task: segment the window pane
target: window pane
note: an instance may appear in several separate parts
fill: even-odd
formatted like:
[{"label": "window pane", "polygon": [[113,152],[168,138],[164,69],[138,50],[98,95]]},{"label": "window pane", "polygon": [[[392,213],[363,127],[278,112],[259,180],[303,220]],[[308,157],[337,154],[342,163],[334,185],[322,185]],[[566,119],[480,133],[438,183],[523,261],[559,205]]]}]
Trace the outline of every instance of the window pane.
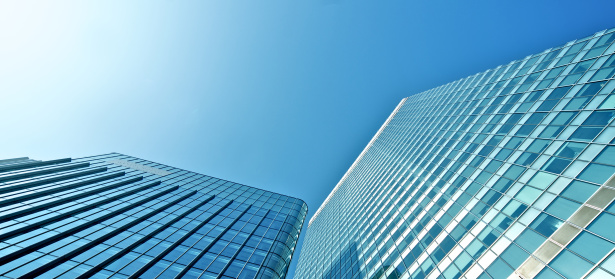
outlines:
[{"label": "window pane", "polygon": [[610,110],[606,111],[596,111],[591,114],[585,121],[582,125],[585,126],[591,125],[592,126],[604,126],[608,125],[615,115],[615,110]]},{"label": "window pane", "polygon": [[571,162],[570,160],[557,158],[551,158],[543,167],[542,169],[551,172],[559,174],[561,174],[563,171]]},{"label": "window pane", "polygon": [[611,254],[606,260],[601,263],[601,267],[606,270],[610,271],[611,273],[615,273],[615,253],[611,253]]},{"label": "window pane", "polygon": [[585,96],[592,96],[594,95],[603,88],[606,83],[606,81],[602,82],[591,83],[586,85],[580,90],[574,95],[578,97]]},{"label": "window pane", "polygon": [[572,119],[576,116],[577,112],[560,112],[553,120],[551,123],[551,125],[565,125],[569,124]]},{"label": "window pane", "polygon": [[575,98],[571,99],[567,105],[565,106],[564,110],[578,110],[582,109],[590,100],[590,97],[578,97],[580,98]]},{"label": "window pane", "polygon": [[608,146],[593,160],[596,162],[613,165],[615,165],[615,146]]},{"label": "window pane", "polygon": [[615,74],[615,68],[605,68],[597,71],[591,79],[591,81],[594,81],[608,79],[614,76]]},{"label": "window pane", "polygon": [[546,267],[534,278],[539,279],[555,279],[562,278],[562,277],[551,269],[547,267]]},{"label": "window pane", "polygon": [[568,219],[581,205],[580,203],[574,202],[565,198],[557,197],[545,211],[551,214],[564,220]]},{"label": "window pane", "polygon": [[512,244],[502,253],[501,257],[507,262],[513,266],[518,266],[526,260],[529,255],[528,253],[524,251],[516,245]]},{"label": "window pane", "polygon": [[547,114],[548,113],[534,113],[526,120],[525,124],[540,124],[540,123],[542,120]]},{"label": "window pane", "polygon": [[537,172],[533,178],[528,182],[528,185],[530,185],[540,189],[545,189],[558,177],[554,175],[549,173],[543,172]]},{"label": "window pane", "polygon": [[515,242],[526,250],[529,251],[535,251],[545,240],[546,242],[546,238],[535,232],[529,229],[527,229],[522,233],[521,233]]},{"label": "window pane", "polygon": [[603,128],[585,127],[580,127],[571,135],[570,139],[577,140],[592,141],[598,134],[602,129]]},{"label": "window pane", "polygon": [[603,212],[589,225],[587,229],[604,237],[611,240],[615,240],[615,229],[612,228],[615,223],[615,216],[611,214]]},{"label": "window pane", "polygon": [[554,155],[561,157],[570,158],[574,158],[580,154],[584,149],[584,148],[588,145],[584,143],[570,142],[566,142],[566,143],[562,145]]},{"label": "window pane", "polygon": [[541,213],[532,223],[530,227],[534,229],[545,236],[548,237],[560,227],[563,221],[544,213]]},{"label": "window pane", "polygon": [[567,86],[569,87],[561,87],[553,90],[549,96],[548,95],[547,99],[561,99],[568,91],[571,87],[572,86]]},{"label": "window pane", "polygon": [[562,195],[571,199],[576,200],[581,202],[585,202],[599,187],[599,186],[592,184],[575,180],[563,191]]},{"label": "window pane", "polygon": [[516,196],[516,198],[525,203],[531,205],[534,201],[534,200],[543,192],[535,188],[528,186],[527,186],[522,189],[519,192]]},{"label": "window pane", "polygon": [[581,179],[599,184],[602,184],[615,173],[615,167],[604,165],[594,163],[590,163],[586,168],[586,169],[577,177]]},{"label": "window pane", "polygon": [[538,153],[541,153],[550,143],[551,142],[547,140],[543,140],[537,139],[527,148],[527,151]]},{"label": "window pane", "polygon": [[587,232],[583,232],[577,236],[568,247],[569,249],[578,254],[595,263],[596,263],[606,255],[615,245],[615,244],[609,242]]},{"label": "window pane", "polygon": [[551,111],[559,101],[560,100],[546,100],[538,107],[537,111]]},{"label": "window pane", "polygon": [[600,106],[599,108],[602,109],[611,109],[615,108],[615,95],[610,95]]},{"label": "window pane", "polygon": [[571,74],[581,73],[586,71],[593,63],[596,59],[591,59],[593,60],[589,60],[582,62],[578,63],[573,69],[570,73]]},{"label": "window pane", "polygon": [[593,265],[565,249],[549,264],[549,265],[557,271],[568,278],[581,278]]}]

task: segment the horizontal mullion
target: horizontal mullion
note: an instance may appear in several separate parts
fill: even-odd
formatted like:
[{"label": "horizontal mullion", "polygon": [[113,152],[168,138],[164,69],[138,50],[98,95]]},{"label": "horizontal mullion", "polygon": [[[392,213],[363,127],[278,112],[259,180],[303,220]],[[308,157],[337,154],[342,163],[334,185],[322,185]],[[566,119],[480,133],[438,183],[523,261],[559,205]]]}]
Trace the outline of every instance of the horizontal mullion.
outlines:
[{"label": "horizontal mullion", "polygon": [[[107,188],[113,184],[106,184],[91,185],[88,187],[72,189],[67,191],[54,194],[48,196],[50,200],[56,201],[59,200],[65,200],[65,203],[55,204],[51,208],[58,211],[62,210],[66,210],[74,205],[82,205],[93,200],[100,199],[100,200],[104,199],[105,195],[109,195],[128,190],[135,187],[135,185],[129,185],[132,183],[143,180],[137,178],[126,179],[118,182],[126,182],[115,187]],[[33,203],[27,203],[33,207],[46,204],[45,201],[50,202],[41,196],[40,200],[35,199]],[[62,206],[65,204],[74,204],[67,206]],[[89,195],[85,195],[85,193],[92,193]]]},{"label": "horizontal mullion", "polygon": [[[93,190],[75,195],[67,197],[62,198],[54,201],[31,207],[23,210],[0,216],[0,222],[21,217],[29,214],[54,207],[58,205],[66,203],[70,201],[75,201],[85,197],[100,193],[105,191],[110,190],[142,180],[142,177],[137,177],[121,181]],[[117,177],[123,175],[123,171],[116,176]]]},{"label": "horizontal mullion", "polygon": [[[57,258],[17,278],[31,278],[40,275],[57,266],[103,242],[125,231],[129,228],[143,221],[148,218],[165,210],[195,194],[197,191],[192,191],[149,213],[120,227],[117,228],[93,241],[88,242],[88,243]],[[179,188],[176,186],[172,188]]]},{"label": "horizontal mullion", "polygon": [[[7,199],[0,201],[0,206],[4,206],[27,200],[34,199],[40,197],[48,196],[52,194],[71,189],[111,179],[119,177],[125,175],[123,171],[106,175],[80,181],[66,185],[53,188],[25,195]],[[106,170],[106,166],[102,168]]]},{"label": "horizontal mullion", "polygon": [[0,188],[0,194],[3,193],[19,190],[32,187],[51,183],[70,179],[85,176],[96,173],[106,171],[106,168],[96,168],[89,170],[78,172],[57,176],[43,179],[16,184],[6,185]]},{"label": "horizontal mullion", "polygon": [[[100,176],[91,176],[84,179],[73,181],[69,184],[69,183],[45,185],[38,187],[21,190],[22,191],[7,193],[4,197],[0,196],[0,210],[7,208],[14,208],[10,206],[23,202],[23,205],[18,205],[18,207],[28,206],[26,205],[37,206],[55,200],[61,199],[65,196],[78,192],[90,190],[104,185],[104,183],[100,184],[98,183],[106,180],[113,182],[114,179],[123,176],[122,172],[116,172],[108,175]],[[16,203],[3,204],[6,201],[16,199],[22,197],[32,197],[25,200],[21,200]],[[44,195],[38,195],[42,192],[48,193]],[[96,181],[99,177],[102,181]]]},{"label": "horizontal mullion", "polygon": [[[38,222],[33,223],[29,225],[25,226],[0,234],[0,241],[9,238],[18,234],[22,234],[36,229],[37,228],[53,223],[57,221],[66,220],[68,218],[80,213],[103,205],[131,195],[135,194],[152,187],[159,185],[162,182],[156,181],[135,189],[107,199],[88,205],[45,219]],[[55,230],[61,226],[54,228]],[[66,225],[65,223],[60,226]],[[10,227],[5,229],[10,229]]]},{"label": "horizontal mullion", "polygon": [[60,159],[45,161],[38,161],[19,164],[15,164],[6,166],[0,166],[0,172],[4,172],[18,170],[37,167],[58,164],[71,162],[72,158],[62,158],[64,159]]},{"label": "horizontal mullion", "polygon": [[4,182],[17,180],[21,179],[34,177],[42,175],[54,173],[69,170],[88,167],[90,166],[90,163],[87,162],[75,164],[59,167],[45,169],[22,173],[20,173],[4,176],[0,176],[0,182]]},{"label": "horizontal mullion", "polygon": [[86,229],[91,226],[102,222],[113,217],[140,205],[172,192],[178,189],[178,185],[170,188],[152,196],[131,204],[93,220],[65,231],[55,236],[23,248],[7,255],[0,256],[0,265],[3,265],[16,259],[62,239],[66,238],[66,237]]}]

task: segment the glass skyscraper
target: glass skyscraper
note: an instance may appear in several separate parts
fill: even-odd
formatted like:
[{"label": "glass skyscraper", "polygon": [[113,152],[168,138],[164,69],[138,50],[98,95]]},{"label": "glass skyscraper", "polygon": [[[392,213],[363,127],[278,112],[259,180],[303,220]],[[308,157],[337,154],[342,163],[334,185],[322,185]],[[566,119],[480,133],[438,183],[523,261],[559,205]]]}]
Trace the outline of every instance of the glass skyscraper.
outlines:
[{"label": "glass skyscraper", "polygon": [[305,203],[301,200],[204,175],[116,153],[83,158],[40,161],[23,158],[0,160],[0,278],[281,278],[285,277],[307,210]]},{"label": "glass skyscraper", "polygon": [[610,29],[441,86],[403,99],[310,220],[296,272],[298,278],[610,278],[615,275],[615,206],[611,203],[615,195],[615,123],[615,54],[615,29]]}]

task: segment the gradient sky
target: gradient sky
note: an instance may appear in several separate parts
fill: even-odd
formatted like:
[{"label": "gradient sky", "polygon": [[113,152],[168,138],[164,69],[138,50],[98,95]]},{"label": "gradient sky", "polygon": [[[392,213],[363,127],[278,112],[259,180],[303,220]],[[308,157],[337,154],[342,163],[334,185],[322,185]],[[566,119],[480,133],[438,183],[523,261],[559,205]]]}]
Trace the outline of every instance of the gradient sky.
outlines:
[{"label": "gradient sky", "polygon": [[[339,0],[285,1],[269,0],[179,1],[0,1],[0,158],[28,157],[43,160],[118,152],[301,198],[309,204],[309,219],[402,98],[615,26],[615,1],[383,1]],[[291,279],[298,258],[296,253],[290,273]]]}]

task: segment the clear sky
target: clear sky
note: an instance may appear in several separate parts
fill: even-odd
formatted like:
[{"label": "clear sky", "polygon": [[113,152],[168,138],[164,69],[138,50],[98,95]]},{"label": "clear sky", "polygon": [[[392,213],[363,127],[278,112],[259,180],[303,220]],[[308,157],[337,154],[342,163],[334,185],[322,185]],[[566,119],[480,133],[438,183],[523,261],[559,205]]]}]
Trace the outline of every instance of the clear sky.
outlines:
[{"label": "clear sky", "polygon": [[[402,98],[615,26],[615,1],[407,1],[318,0],[308,1],[248,0],[202,1],[7,1],[0,2],[0,158],[29,157],[43,160],[118,152],[301,198],[309,204],[308,220]],[[289,279],[299,257],[296,253]]]}]

